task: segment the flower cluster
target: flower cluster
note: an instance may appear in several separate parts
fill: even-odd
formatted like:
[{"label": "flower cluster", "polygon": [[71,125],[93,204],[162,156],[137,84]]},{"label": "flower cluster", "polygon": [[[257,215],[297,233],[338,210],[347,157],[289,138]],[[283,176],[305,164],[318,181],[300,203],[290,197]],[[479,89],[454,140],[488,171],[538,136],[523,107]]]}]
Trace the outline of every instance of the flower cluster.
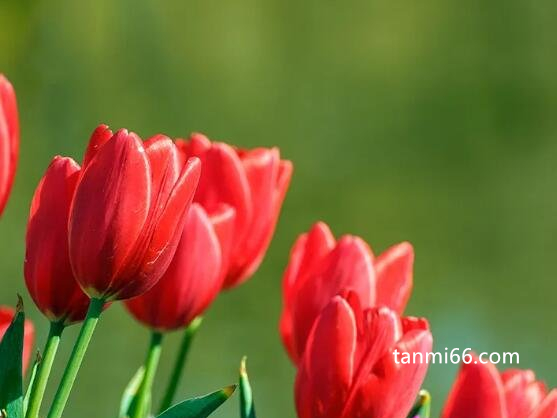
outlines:
[{"label": "flower cluster", "polygon": [[[285,348],[298,368],[295,389],[297,411],[300,418],[424,418],[430,411],[419,403],[429,403],[429,396],[421,397],[416,406],[411,408],[427,372],[428,362],[396,362],[392,352],[425,358],[432,348],[432,336],[426,319],[402,316],[412,290],[414,253],[412,246],[406,242],[395,245],[376,257],[362,238],[348,235],[336,240],[327,225],[318,222],[309,232],[300,236],[293,247],[283,281],[284,307],[279,325]],[[463,365],[444,408],[442,418],[557,418],[557,388],[549,392],[542,382],[536,381],[533,371],[511,369],[499,374],[492,363],[483,364],[476,356]]]},{"label": "flower cluster", "polygon": [[407,242],[395,245],[376,258],[368,245],[361,238],[348,235],[336,240],[327,225],[318,223],[295,243],[284,279],[284,309],[280,325],[283,341],[298,368],[295,393],[299,418],[405,417],[412,406],[427,371],[427,364],[403,365],[395,364],[392,353],[396,348],[401,352],[425,354],[431,350],[432,338],[427,319],[401,316],[412,289],[414,255],[412,246]]},{"label": "flower cluster", "polygon": [[[146,418],[153,415],[151,400],[164,334],[182,329],[184,338],[157,417],[205,418],[233,393],[233,386],[172,406],[189,347],[206,310],[224,290],[234,288],[253,276],[263,259],[272,238],[294,169],[290,161],[282,160],[278,148],[240,149],[195,133],[187,139],[172,139],[160,133],[144,141],[136,134],[123,129],[114,132],[102,124],[92,134],[80,164],[73,159],[56,155],[40,180],[30,204],[24,267],[25,283],[32,299],[50,324],[50,332],[41,355],[35,359],[28,388],[24,392],[22,376],[30,363],[34,334],[33,324],[25,320],[21,303],[16,310],[0,306],[0,418],[38,418],[63,329],[79,322],[82,326],[46,417],[61,418],[88,345],[103,311],[119,301],[152,334],[145,361],[124,392],[119,417]],[[297,372],[294,391],[298,418],[429,418],[430,396],[421,390],[428,364],[396,362],[392,352],[427,355],[434,343],[428,320],[404,313],[413,287],[414,248],[407,242],[398,243],[377,256],[363,239],[349,234],[337,240],[327,225],[321,221],[295,241],[283,279],[283,308],[279,328],[285,348]],[[500,374],[492,363],[472,362],[463,365],[443,410],[443,418],[557,418],[557,390],[550,391],[528,370],[507,370]],[[0,75],[0,214],[5,206],[15,174],[19,140],[18,112],[12,85]],[[243,361],[239,380],[242,418],[256,418],[251,390]]]}]

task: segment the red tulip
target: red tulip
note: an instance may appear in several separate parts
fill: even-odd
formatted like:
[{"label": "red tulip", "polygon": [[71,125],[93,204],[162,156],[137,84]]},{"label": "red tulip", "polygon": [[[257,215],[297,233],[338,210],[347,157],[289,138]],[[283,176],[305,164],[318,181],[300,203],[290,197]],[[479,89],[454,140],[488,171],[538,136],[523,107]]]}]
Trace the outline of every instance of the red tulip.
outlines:
[{"label": "red tulip", "polygon": [[201,205],[194,203],[189,211],[178,248],[167,271],[155,286],[143,295],[126,301],[126,306],[133,316],[148,327],[158,331],[167,331],[185,327],[208,307],[221,290],[225,272],[222,263],[223,249],[227,249],[230,243],[234,217],[234,210],[228,206],[224,207],[214,217],[209,217]]},{"label": "red tulip", "polygon": [[[34,337],[34,328],[32,322],[28,320],[25,320],[24,327],[24,334],[23,361],[23,374],[28,367],[30,360],[32,352]],[[15,310],[9,307],[4,306],[0,306],[0,342],[3,337],[6,331],[10,325],[12,321],[15,314]]]},{"label": "red tulip", "polygon": [[74,193],[80,174],[80,166],[69,158],[55,157],[38,185],[32,201],[26,235],[26,254],[24,266],[24,274],[27,287],[36,305],[47,318],[54,322],[62,321],[67,325],[84,319],[90,299],[84,294],[74,277],[69,259],[68,246],[68,224],[69,212]]},{"label": "red tulip", "polygon": [[2,213],[8,199],[14,179],[17,163],[19,148],[19,126],[18,113],[15,93],[13,88],[9,81],[0,73],[0,214]]},{"label": "red tulip", "polygon": [[238,150],[224,143],[211,142],[203,135],[193,134],[188,141],[176,141],[186,156],[198,156],[204,164],[198,190],[193,200],[202,204],[210,214],[223,204],[232,206],[236,213],[231,253],[225,262],[228,266],[224,287],[229,288],[237,285],[248,279],[258,268],[270,243],[290,180],[292,172],[292,165],[290,161],[281,160],[279,150],[275,148],[270,149],[260,148],[249,150]]},{"label": "red tulip", "polygon": [[501,373],[498,372],[496,366],[491,363],[483,364],[479,357],[472,355],[471,362],[467,364],[463,364],[452,388],[442,414],[442,418],[557,418],[557,388],[549,392],[543,383],[536,380],[534,372],[530,370],[509,369]]},{"label": "red tulip", "polygon": [[393,311],[385,307],[362,310],[356,294],[350,294],[345,298],[336,295],[317,317],[307,342],[307,346],[299,366],[295,387],[297,411],[299,418],[405,418],[412,406],[427,371],[427,364],[418,362],[402,364],[400,356],[396,362],[393,353],[395,349],[400,353],[407,353],[412,359],[417,352],[424,358],[431,349],[432,337],[425,320],[416,318],[401,318]]},{"label": "red tulip", "polygon": [[327,224],[319,222],[307,233],[300,236],[293,247],[283,281],[284,307],[281,319],[280,329],[284,344],[295,364],[302,356],[308,336],[315,319],[328,302],[344,288],[357,293],[363,307],[386,306],[402,314],[411,292],[414,253],[411,244],[404,242],[392,247],[375,259],[371,249],[361,238],[349,235],[342,237],[337,243]]},{"label": "red tulip", "polygon": [[121,130],[114,134],[105,126],[100,126],[93,134],[84,159],[84,164],[71,206],[69,221],[69,255],[74,274],[83,289],[89,296],[111,300],[125,299],[140,295],[154,286],[166,270],[176,250],[187,212],[197,185],[200,173],[200,162],[195,157],[184,162],[173,142],[164,136],[156,136],[143,143],[136,134]]}]

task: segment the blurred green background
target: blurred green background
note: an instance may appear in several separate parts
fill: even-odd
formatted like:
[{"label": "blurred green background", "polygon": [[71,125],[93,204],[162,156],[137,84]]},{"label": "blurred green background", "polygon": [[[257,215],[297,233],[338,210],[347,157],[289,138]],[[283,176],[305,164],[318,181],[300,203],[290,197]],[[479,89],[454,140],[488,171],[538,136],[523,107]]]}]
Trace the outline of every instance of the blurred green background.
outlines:
[{"label": "blurred green background", "polygon": [[[131,129],[145,137],[160,132],[176,137],[196,131],[246,147],[279,145],[284,157],[294,160],[295,174],[274,241],[260,270],[249,283],[220,297],[210,311],[193,349],[181,390],[183,396],[204,393],[234,381],[241,356],[247,353],[259,414],[265,418],[295,417],[292,399],[294,372],[279,342],[277,323],[281,307],[280,282],[292,241],[318,219],[328,222],[337,234],[352,233],[363,236],[378,253],[397,241],[410,240],[416,248],[415,289],[408,312],[430,318],[437,350],[471,347],[479,351],[519,351],[521,368],[533,368],[549,385],[557,386],[557,310],[556,306],[557,222],[557,2],[547,0],[463,1],[266,0],[206,1],[136,0],[54,1],[6,0],[0,1],[0,66],[17,88],[22,124],[21,160],[14,191],[0,225],[1,281],[0,304],[14,304],[16,291],[25,294],[29,314],[38,327],[38,345],[42,347],[48,327],[28,298],[22,279],[25,222],[32,192],[53,154],[80,157],[91,131],[100,122]],[[68,417],[114,417],[122,388],[143,359],[149,335],[117,305],[110,308],[99,327],[67,409]],[[438,412],[458,366],[433,365],[427,381]],[[164,349],[158,394],[166,380],[179,337],[171,334]],[[77,331],[75,327],[67,333],[57,363],[63,366]],[[236,417],[237,397],[218,412],[214,417]]]}]

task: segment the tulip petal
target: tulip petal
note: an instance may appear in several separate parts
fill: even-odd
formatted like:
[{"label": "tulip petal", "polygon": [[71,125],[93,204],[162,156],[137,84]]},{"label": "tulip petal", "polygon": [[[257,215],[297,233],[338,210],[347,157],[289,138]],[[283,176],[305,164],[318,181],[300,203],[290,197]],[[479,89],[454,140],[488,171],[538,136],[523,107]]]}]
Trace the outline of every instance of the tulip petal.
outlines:
[{"label": "tulip petal", "polygon": [[471,363],[462,365],[456,380],[452,388],[442,414],[441,418],[507,418],[503,385],[496,367],[492,363],[482,364],[477,356],[473,354]]},{"label": "tulip petal", "polygon": [[7,125],[8,136],[11,143],[12,157],[13,162],[17,157],[17,153],[19,142],[19,123],[17,103],[15,92],[10,82],[0,73],[0,106],[5,116],[5,121]]},{"label": "tulip petal", "polygon": [[122,130],[114,135],[97,153],[85,169],[76,191],[71,210],[69,225],[69,241],[70,257],[74,273],[85,292],[94,297],[111,297],[121,289],[122,283],[118,280],[121,270],[128,268],[126,264],[133,252],[148,215],[151,196],[151,175],[149,165],[140,139],[135,134]]},{"label": "tulip petal", "polygon": [[289,263],[284,274],[283,281],[283,290],[284,306],[280,321],[279,328],[282,340],[292,361],[296,363],[298,359],[298,355],[294,345],[293,327],[292,318],[292,306],[296,298],[296,294],[293,290],[296,283],[308,278],[313,271],[318,269],[318,267],[332,250],[335,247],[336,241],[329,227],[323,222],[317,222],[308,233],[301,235],[296,241],[290,253]]},{"label": "tulip petal", "polygon": [[[133,266],[140,266],[143,264],[150,264],[154,265],[152,257],[157,257],[160,253],[160,248],[156,247],[149,253],[149,247],[157,228],[162,214],[165,210],[170,196],[180,173],[181,168],[179,164],[179,158],[177,149],[169,138],[162,135],[158,135],[151,138],[143,144],[146,152],[150,167],[151,177],[151,196],[148,216],[141,234],[136,245],[135,258],[128,263]],[[136,283],[145,281],[141,271],[141,267],[137,267],[138,271],[130,276],[131,280],[126,287],[133,287],[132,293],[136,293]],[[163,241],[161,245],[166,244],[166,240],[170,232],[165,230],[163,235]]]},{"label": "tulip petal", "polygon": [[281,161],[279,152],[277,148],[267,149],[260,148],[246,152],[240,154],[250,188],[252,198],[254,215],[250,227],[250,232],[238,248],[234,257],[235,265],[231,266],[231,270],[225,286],[230,287],[240,284],[248,278],[252,276],[259,266],[264,256],[272,238],[280,212],[281,207],[292,175],[292,164],[288,161]]},{"label": "tulip petal", "polygon": [[284,200],[289,187],[293,171],[293,163],[287,160],[281,160],[279,164],[279,169],[278,178],[273,193],[273,204],[271,221],[268,224],[264,233],[257,256],[244,270],[242,280],[245,280],[251,276],[259,266],[274,234]]},{"label": "tulip petal", "polygon": [[[392,349],[401,337],[402,333],[402,326],[400,320],[395,312],[385,307],[367,309],[361,317],[366,322],[361,328],[359,338],[361,349],[358,354],[357,352],[359,368],[362,369],[364,375],[371,371],[370,366],[374,366],[374,371],[377,372],[378,362],[387,354],[391,354]],[[381,374],[385,373],[383,370]]]},{"label": "tulip petal", "polygon": [[[195,201],[201,203],[209,213],[214,212],[223,202],[236,209],[235,242],[241,242],[249,231],[248,227],[253,215],[253,204],[248,181],[241,162],[233,148],[223,143],[213,143],[210,149],[204,149],[200,154],[193,152],[188,156],[197,156],[201,159],[203,167],[203,175],[200,180],[198,190],[195,196]],[[193,151],[197,151],[197,147],[192,147]]]},{"label": "tulip petal", "polygon": [[294,245],[290,254],[290,260],[283,278],[283,289],[285,298],[287,298],[295,283],[300,278],[305,278],[314,271],[317,270],[320,264],[333,249],[336,243],[334,236],[327,224],[323,222],[317,222],[308,233],[300,236]]},{"label": "tulip petal", "polygon": [[404,334],[413,330],[429,330],[429,325],[428,320],[424,318],[412,317],[402,317],[401,320]]},{"label": "tulip petal", "polygon": [[413,271],[414,253],[412,245],[406,241],[390,248],[379,256],[375,262],[375,266],[377,278],[377,304],[389,307],[402,314],[405,308],[411,292],[413,284]]},{"label": "tulip petal", "polygon": [[15,93],[13,88],[9,81],[0,73],[0,215],[5,206],[13,184],[19,151],[19,122],[17,105]]},{"label": "tulip petal", "polygon": [[159,202],[160,209],[156,215],[151,215],[140,239],[145,242],[146,251],[143,255],[137,270],[133,275],[127,275],[127,282],[118,294],[118,299],[125,299],[145,293],[161,278],[171,262],[179,243],[186,219],[186,214],[192,201],[199,180],[201,167],[199,159],[191,157],[186,163],[179,177],[166,201]]},{"label": "tulip petal", "polygon": [[176,144],[181,151],[187,156],[201,156],[210,149],[212,145],[210,140],[204,135],[199,133],[192,133],[187,140],[180,139],[176,140]]},{"label": "tulip petal", "polygon": [[528,418],[553,418],[557,417],[557,389],[553,389],[545,398],[541,404],[536,408]]},{"label": "tulip petal", "polygon": [[[184,166],[167,200],[164,204],[163,209],[158,219],[150,245],[150,252],[160,257],[164,256],[171,259],[174,253],[185,222],[185,216],[190,207],[192,201],[200,178],[201,165],[199,159],[195,158],[189,158]],[[174,239],[168,240],[171,231],[176,231]],[[146,264],[151,264],[152,260],[148,256]]]},{"label": "tulip petal", "polygon": [[354,369],[354,356],[356,340],[356,327],[354,315],[348,303],[338,295],[332,299],[316,320],[308,340],[307,348],[300,366],[296,383],[296,402],[299,418],[306,418],[317,417],[322,418],[338,418],[341,412],[347,397],[353,377]]},{"label": "tulip petal", "polygon": [[297,295],[292,303],[291,313],[295,319],[293,332],[295,350],[299,359],[303,352],[309,332],[316,317],[332,298],[342,290],[351,290],[358,294],[362,308],[372,307],[375,299],[375,279],[373,267],[373,255],[370,249],[364,241],[357,237],[351,236],[342,237],[333,251],[329,254],[311,280],[302,281],[294,287],[292,293]]},{"label": "tulip petal", "polygon": [[256,270],[266,249],[264,241],[266,237],[266,233],[274,217],[273,212],[274,207],[273,200],[274,188],[277,180],[280,157],[277,149],[269,149],[259,148],[246,152],[241,152],[240,157],[248,182],[251,194],[253,215],[248,225],[250,231],[233,250],[233,263],[230,267],[230,272],[225,284],[226,288],[239,284]]},{"label": "tulip petal", "polygon": [[80,166],[70,158],[55,157],[38,186],[32,201],[26,237],[26,254],[24,268],[26,284],[35,303],[45,316],[52,321],[64,320],[68,324],[82,320],[85,316],[89,303],[89,299],[83,292],[74,278],[68,254],[68,221],[70,207],[80,173]]},{"label": "tulip petal", "polygon": [[533,371],[529,370],[510,369],[501,373],[505,395],[508,414],[508,418],[521,418],[528,417],[531,412],[540,404],[545,396],[547,391],[545,387],[542,383],[535,380],[535,375]]},{"label": "tulip petal", "polygon": [[91,136],[84,156],[83,163],[83,168],[85,168],[91,161],[97,153],[102,146],[114,135],[107,125],[101,124],[94,131]]},{"label": "tulip petal", "polygon": [[11,187],[12,178],[11,151],[11,143],[10,143],[7,125],[4,113],[0,106],[0,214],[2,213],[8,199]]},{"label": "tulip petal", "polygon": [[220,244],[221,252],[221,274],[223,277],[223,284],[224,282],[224,278],[227,273],[234,241],[234,230],[235,216],[236,212],[234,208],[225,204],[221,204],[213,213],[209,214],[210,219]]},{"label": "tulip petal", "polygon": [[166,331],[185,327],[197,316],[201,314],[215,298],[221,289],[223,277],[221,273],[221,255],[219,242],[213,227],[206,213],[200,205],[194,203],[188,212],[180,241],[172,262],[163,276],[153,288],[143,295],[125,302],[128,308],[136,318],[151,328],[162,331]]},{"label": "tulip petal", "polygon": [[393,353],[395,349],[400,353],[408,353],[412,358],[415,353],[420,353],[424,359],[427,352],[431,351],[432,339],[430,330],[413,330],[407,333],[395,345],[394,342],[401,331],[401,325],[394,311],[384,308],[371,311],[375,313],[369,329],[365,334],[371,337],[367,343],[367,353],[360,359],[361,364],[358,376],[355,380],[353,392],[343,414],[343,418],[354,417],[364,418],[371,416],[395,418],[405,418],[410,410],[427,372],[427,363],[420,363],[401,364],[401,355],[396,362]]},{"label": "tulip petal", "polygon": [[406,417],[407,412],[411,409],[417,392],[419,391],[425,378],[428,367],[427,360],[427,354],[432,350],[432,336],[429,330],[418,330],[417,329],[406,333],[402,339],[395,345],[395,349],[402,353],[409,353],[412,359],[411,364],[394,364],[394,359],[391,351],[387,354],[385,361],[392,366],[395,366],[396,374],[390,379],[390,393],[397,393],[397,399],[390,397],[390,402],[386,402],[382,407],[389,411],[395,418],[399,414],[400,418]]},{"label": "tulip petal", "polygon": [[293,163],[288,160],[281,160],[279,166],[279,173],[275,190],[274,202],[275,208],[275,213],[279,213],[279,209],[283,202],[290,184],[293,172]]},{"label": "tulip petal", "polygon": [[313,227],[309,233],[300,235],[292,248],[288,265],[284,274],[282,285],[283,291],[284,306],[280,320],[279,329],[282,340],[288,354],[295,364],[298,359],[298,355],[294,343],[292,316],[292,304],[295,299],[296,295],[292,290],[302,268],[306,271],[310,271],[320,261],[324,258],[335,245],[335,240],[328,226],[324,222],[319,222]]},{"label": "tulip petal", "polygon": [[[382,380],[386,373],[380,361],[387,356],[402,332],[400,322],[395,312],[385,308],[366,310],[359,315],[359,321],[363,321],[358,327],[358,344],[355,354],[356,372],[349,396],[347,398],[340,416],[344,418],[371,416],[388,416],[379,413],[388,401],[387,397],[389,393],[384,388],[389,382]],[[357,297],[352,297],[352,306],[357,306],[359,302]],[[379,393],[384,395],[370,396]]]},{"label": "tulip petal", "polygon": [[158,211],[165,203],[165,197],[169,196],[178,178],[181,169],[178,151],[172,140],[163,135],[158,135],[145,141],[144,145],[151,169],[152,185],[151,211]]}]

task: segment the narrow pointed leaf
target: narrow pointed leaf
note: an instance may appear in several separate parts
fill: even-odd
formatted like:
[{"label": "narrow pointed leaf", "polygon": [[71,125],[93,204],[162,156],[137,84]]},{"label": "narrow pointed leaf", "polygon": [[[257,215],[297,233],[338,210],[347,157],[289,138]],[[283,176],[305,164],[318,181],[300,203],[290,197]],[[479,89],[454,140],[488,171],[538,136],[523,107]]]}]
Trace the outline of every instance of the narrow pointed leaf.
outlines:
[{"label": "narrow pointed leaf", "polygon": [[427,390],[421,390],[419,394],[419,398],[409,414],[408,418],[430,418],[431,396]]},{"label": "narrow pointed leaf", "polygon": [[41,356],[39,351],[37,351],[37,352],[33,366],[31,375],[27,389],[25,393],[25,396],[23,402],[23,408],[24,414],[26,414],[30,395],[33,387],[35,383],[35,379],[37,372],[37,370],[40,364],[41,360]]},{"label": "narrow pointed leaf", "polygon": [[22,359],[24,328],[24,315],[22,302],[20,297],[16,312],[10,326],[6,331],[0,345],[0,410],[4,410],[6,414],[9,418],[23,418],[23,394],[22,371]]},{"label": "narrow pointed leaf", "polygon": [[137,371],[129,382],[125,389],[121,400],[119,413],[118,418],[125,418],[131,416],[136,404],[137,392],[140,386],[144,376],[144,368],[142,365]]},{"label": "narrow pointed leaf", "polygon": [[156,417],[158,418],[206,418],[231,396],[237,386],[233,385],[207,395],[186,400],[171,407]]},{"label": "narrow pointed leaf", "polygon": [[241,418],[256,418],[255,407],[253,399],[252,391],[247,372],[246,365],[246,356],[242,360],[240,368],[239,386],[240,392],[240,414]]}]

